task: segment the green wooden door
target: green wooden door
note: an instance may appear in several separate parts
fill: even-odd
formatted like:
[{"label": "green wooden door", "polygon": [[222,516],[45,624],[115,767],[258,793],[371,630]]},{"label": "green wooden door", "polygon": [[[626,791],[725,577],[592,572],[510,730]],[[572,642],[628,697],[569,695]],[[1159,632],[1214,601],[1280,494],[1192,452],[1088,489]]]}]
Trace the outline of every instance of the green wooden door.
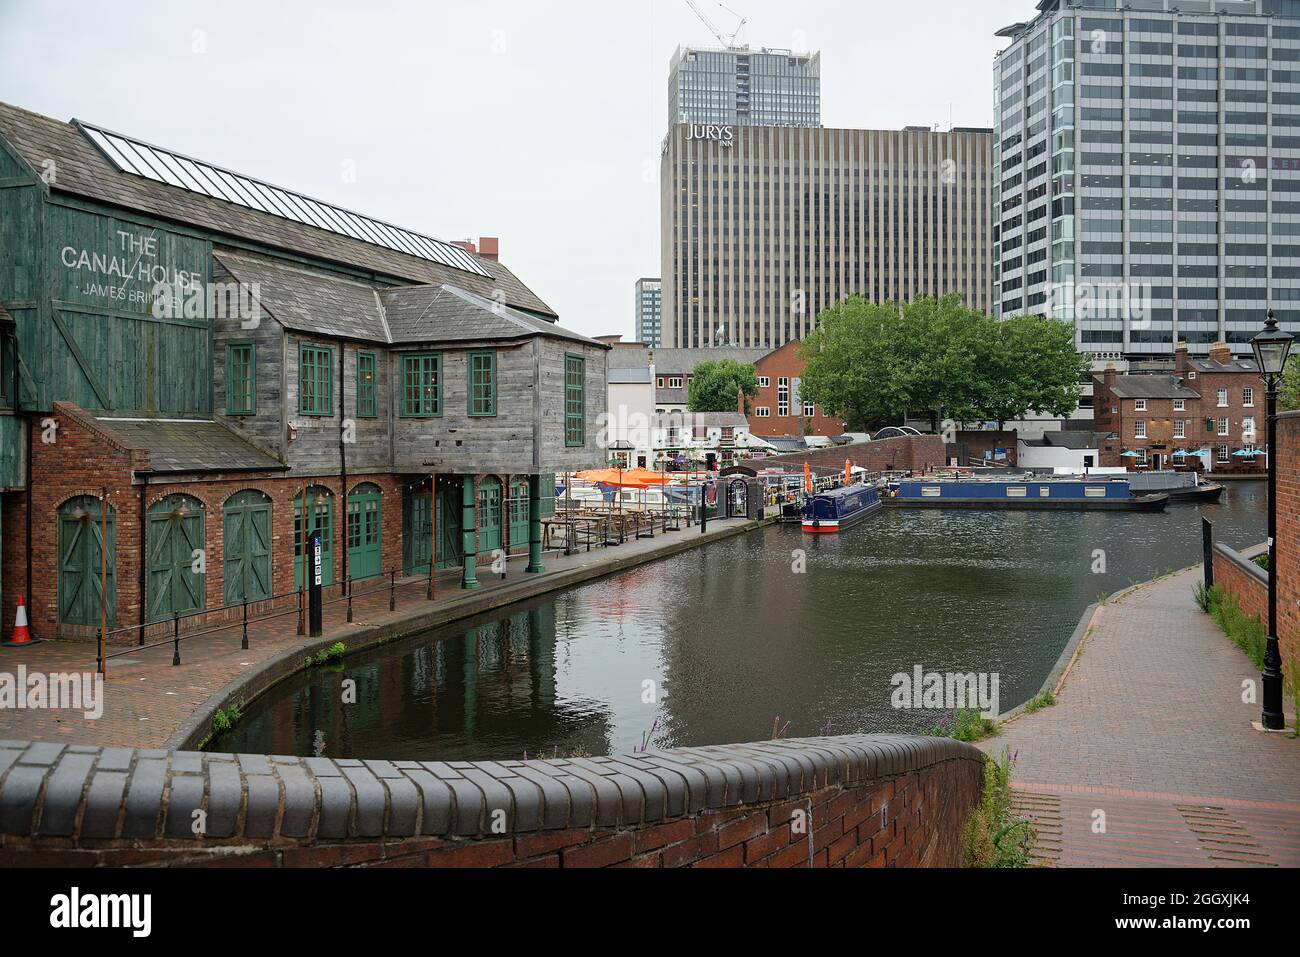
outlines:
[{"label": "green wooden door", "polygon": [[479,544],[479,552],[484,553],[502,549],[502,489],[500,480],[492,476],[486,476],[479,482],[478,497]]},{"label": "green wooden door", "polygon": [[348,554],[348,574],[355,580],[377,577],[382,573],[381,562],[381,538],[382,494],[378,487],[368,482],[356,487],[348,497],[346,530]]},{"label": "green wooden door", "polygon": [[307,490],[309,521],[307,529],[303,528],[301,492],[294,500],[294,521],[295,589],[303,586],[303,555],[305,548],[305,537],[316,531],[321,532],[322,548],[322,586],[333,585],[333,552],[332,492],[322,487],[313,487]]},{"label": "green wooden door", "polygon": [[512,550],[521,546],[527,546],[530,540],[529,527],[529,484],[527,478],[519,477],[512,480],[510,487],[509,504],[509,544]]},{"label": "green wooden door", "polygon": [[[68,502],[60,509],[58,533],[59,547],[58,590],[59,622],[68,624],[98,625],[101,619],[102,585],[102,534],[100,504],[94,497],[79,497]],[[115,583],[116,545],[114,512],[110,507],[108,518],[107,575],[108,619],[110,628],[116,624],[116,590]]]},{"label": "green wooden door", "polygon": [[272,594],[271,559],[271,500],[261,492],[249,490],[238,493],[227,500],[223,509],[223,536],[224,604],[229,605],[268,599]]},{"label": "green wooden door", "polygon": [[428,575],[429,565],[432,527],[431,522],[431,504],[428,481],[418,485],[405,487],[403,494],[403,568],[406,575]]},{"label": "green wooden door", "polygon": [[200,503],[191,497],[183,495],[170,495],[148,509],[147,536],[148,570],[147,590],[148,621],[156,621],[201,610],[204,606],[204,515]]},{"label": "green wooden door", "polygon": [[462,482],[473,480],[469,477],[465,477],[458,481],[450,482],[439,489],[437,497],[438,506],[437,527],[438,550],[437,567],[441,569],[461,567],[464,555],[462,529]]}]

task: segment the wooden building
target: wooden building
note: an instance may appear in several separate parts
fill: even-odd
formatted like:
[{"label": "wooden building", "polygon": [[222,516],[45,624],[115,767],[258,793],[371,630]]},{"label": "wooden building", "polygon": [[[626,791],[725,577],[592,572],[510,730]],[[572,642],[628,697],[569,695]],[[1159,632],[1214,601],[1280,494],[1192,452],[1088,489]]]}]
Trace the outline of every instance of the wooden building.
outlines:
[{"label": "wooden building", "polygon": [[560,327],[555,312],[497,260],[86,123],[64,123],[0,103],[0,634],[8,635],[18,595],[25,595],[38,637],[93,634],[99,625],[105,578],[110,630],[289,595],[301,577],[302,540],[319,528],[326,544],[327,583],[460,567],[462,587],[476,587],[479,564],[527,553],[529,571],[541,571],[539,523],[553,495],[553,473],[602,465],[596,425],[605,411],[606,346]]}]

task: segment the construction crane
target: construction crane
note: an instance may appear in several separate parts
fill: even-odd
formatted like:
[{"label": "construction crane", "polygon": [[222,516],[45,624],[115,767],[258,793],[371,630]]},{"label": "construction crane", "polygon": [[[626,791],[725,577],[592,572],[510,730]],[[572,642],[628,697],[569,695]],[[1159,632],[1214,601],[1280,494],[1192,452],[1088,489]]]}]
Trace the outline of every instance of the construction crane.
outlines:
[{"label": "construction crane", "polygon": [[723,10],[732,15],[737,17],[739,21],[735,30],[730,34],[724,34],[703,11],[694,0],[686,0],[687,4],[697,16],[726,49],[735,49],[746,48],[742,45],[738,45],[737,41],[749,20],[719,2],[718,6]]}]

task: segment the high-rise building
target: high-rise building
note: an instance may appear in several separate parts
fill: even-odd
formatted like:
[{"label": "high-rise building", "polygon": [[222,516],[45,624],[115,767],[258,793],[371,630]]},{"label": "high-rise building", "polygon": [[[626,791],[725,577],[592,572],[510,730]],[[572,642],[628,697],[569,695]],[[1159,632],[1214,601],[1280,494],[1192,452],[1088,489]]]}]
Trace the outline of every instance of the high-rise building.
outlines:
[{"label": "high-rise building", "polygon": [[663,345],[671,347],[739,346],[772,349],[807,335],[820,311],[856,293],[879,303],[959,291],[973,307],[989,312],[993,301],[991,185],[992,131],[960,128],[942,134],[923,127],[892,131],[742,126],[702,127],[683,123],[672,128],[664,144],[661,174],[661,250],[663,270]]},{"label": "high-rise building", "polygon": [[680,123],[697,124],[820,127],[820,54],[769,49],[751,50],[746,47],[719,49],[680,46],[671,60],[668,98],[670,126]]},{"label": "high-rise building", "polygon": [[1115,0],[1039,0],[1037,18],[998,31],[1013,42],[997,56],[994,67],[998,314],[1052,315],[1076,322],[1078,347],[1098,357],[1171,358],[1179,341],[1187,341],[1193,354],[1207,354],[1214,343],[1225,340],[1236,354],[1248,353],[1270,303],[1291,330],[1300,324],[1300,0],[1128,0],[1120,10]]},{"label": "high-rise building", "polygon": [[635,301],[636,315],[635,319],[637,340],[652,348],[662,345],[662,281],[658,278],[641,278],[636,283]]}]

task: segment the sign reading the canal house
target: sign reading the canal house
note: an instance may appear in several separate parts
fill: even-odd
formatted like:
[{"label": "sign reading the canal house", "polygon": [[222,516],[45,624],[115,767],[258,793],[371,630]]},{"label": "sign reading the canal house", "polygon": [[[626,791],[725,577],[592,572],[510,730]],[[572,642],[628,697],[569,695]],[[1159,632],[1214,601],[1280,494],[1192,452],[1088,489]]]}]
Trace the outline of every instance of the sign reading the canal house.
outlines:
[{"label": "sign reading the canal house", "polygon": [[56,297],[66,301],[143,313],[151,311],[155,288],[161,285],[174,289],[202,288],[207,284],[211,250],[204,242],[156,228],[145,228],[110,217],[53,207],[52,219],[63,220],[53,223],[51,251],[58,279]]}]

